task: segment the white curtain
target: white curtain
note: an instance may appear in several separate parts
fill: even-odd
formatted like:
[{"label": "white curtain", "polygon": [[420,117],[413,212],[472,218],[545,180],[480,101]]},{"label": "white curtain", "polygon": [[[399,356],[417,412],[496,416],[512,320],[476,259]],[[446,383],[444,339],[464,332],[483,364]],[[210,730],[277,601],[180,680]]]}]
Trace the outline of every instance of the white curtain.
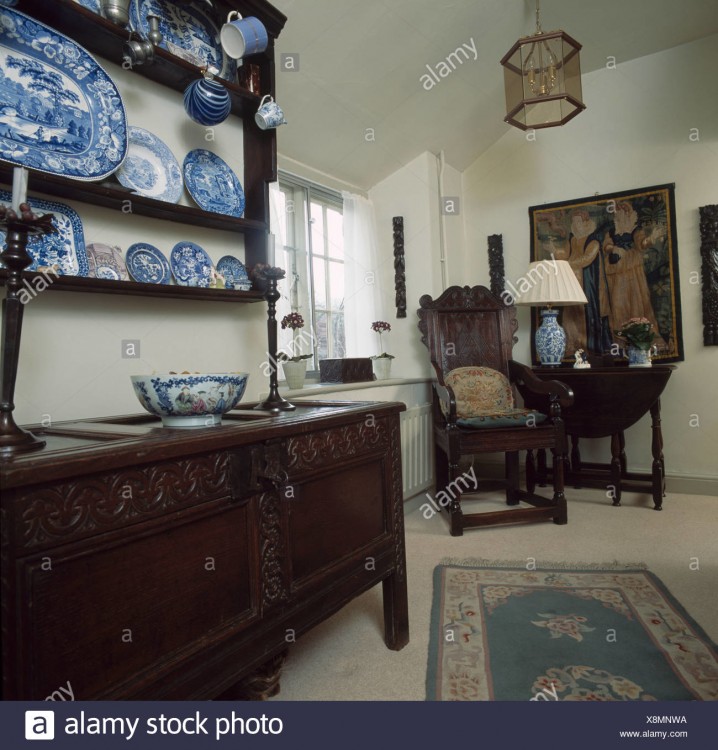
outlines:
[{"label": "white curtain", "polygon": [[[270,226],[270,263],[287,270],[287,277],[279,283],[278,288],[282,295],[276,305],[276,317],[279,321],[292,310],[290,295],[290,287],[293,282],[292,268],[293,254],[286,251],[286,228],[285,203],[277,181],[269,184]],[[278,351],[291,352],[292,332],[281,329],[278,325]],[[272,242],[274,246],[274,259],[271,258]]]},{"label": "white curtain", "polygon": [[351,357],[365,357],[379,354],[377,335],[371,329],[371,323],[382,318],[382,298],[379,274],[376,227],[373,203],[359,195],[343,192],[343,223],[345,266],[345,314],[346,356]]}]

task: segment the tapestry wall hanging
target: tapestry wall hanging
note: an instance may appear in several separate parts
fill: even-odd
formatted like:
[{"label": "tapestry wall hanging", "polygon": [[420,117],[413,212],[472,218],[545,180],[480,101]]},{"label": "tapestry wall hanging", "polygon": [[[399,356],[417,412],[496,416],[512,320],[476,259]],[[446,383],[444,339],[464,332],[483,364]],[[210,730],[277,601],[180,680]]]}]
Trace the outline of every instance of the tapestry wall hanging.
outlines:
[{"label": "tapestry wall hanging", "polygon": [[[531,241],[531,261],[568,260],[588,299],[588,305],[563,307],[559,321],[567,334],[566,361],[573,361],[575,351],[581,349],[598,354],[619,354],[623,345],[614,333],[630,318],[645,318],[653,324],[658,353],[652,360],[665,363],[683,360],[678,259],[676,236],[674,183],[530,207]],[[539,310],[534,308],[532,318],[532,343],[539,321]],[[533,360],[539,362],[533,349]]]}]

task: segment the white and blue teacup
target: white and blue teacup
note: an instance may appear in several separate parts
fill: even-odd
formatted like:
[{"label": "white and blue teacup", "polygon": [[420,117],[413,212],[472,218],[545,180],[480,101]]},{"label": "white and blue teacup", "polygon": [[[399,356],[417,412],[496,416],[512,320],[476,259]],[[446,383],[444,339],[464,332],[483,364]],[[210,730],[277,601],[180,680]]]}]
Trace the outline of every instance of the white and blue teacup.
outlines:
[{"label": "white and blue teacup", "polygon": [[[268,33],[263,23],[256,17],[243,18],[237,11],[231,11],[228,16],[227,21],[222,27],[220,34],[221,45],[228,56],[234,59],[241,59],[242,57],[263,52],[268,47]],[[233,20],[235,15],[237,19]]]},{"label": "white and blue teacup", "polygon": [[275,128],[283,124],[287,124],[283,112],[279,106],[270,95],[265,95],[262,99],[258,110],[255,115],[255,121],[261,130],[266,130]]}]

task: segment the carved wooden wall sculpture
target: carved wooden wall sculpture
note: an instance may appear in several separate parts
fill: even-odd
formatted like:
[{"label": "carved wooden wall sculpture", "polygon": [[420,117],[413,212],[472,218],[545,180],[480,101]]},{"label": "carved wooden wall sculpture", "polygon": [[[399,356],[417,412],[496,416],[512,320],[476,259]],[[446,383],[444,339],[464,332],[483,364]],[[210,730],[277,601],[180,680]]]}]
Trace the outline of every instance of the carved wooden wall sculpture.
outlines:
[{"label": "carved wooden wall sculpture", "polygon": [[702,268],[702,279],[704,338],[704,346],[718,346],[718,205],[708,205],[700,208],[700,221]]},{"label": "carved wooden wall sculpture", "polygon": [[407,314],[406,309],[406,284],[405,265],[404,242],[404,230],[403,217],[399,216],[392,219],[393,225],[394,258],[395,280],[395,302],[397,309],[397,318],[406,318]]},{"label": "carved wooden wall sculpture", "polygon": [[488,253],[489,265],[490,285],[491,293],[500,297],[505,288],[505,276],[503,250],[502,235],[498,234],[488,236]]}]

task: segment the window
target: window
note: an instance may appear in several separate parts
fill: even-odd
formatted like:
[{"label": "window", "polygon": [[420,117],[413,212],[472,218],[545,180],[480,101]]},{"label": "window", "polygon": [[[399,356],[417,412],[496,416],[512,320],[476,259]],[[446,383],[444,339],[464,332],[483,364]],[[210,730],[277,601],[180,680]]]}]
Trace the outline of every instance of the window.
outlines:
[{"label": "window", "polygon": [[310,369],[318,370],[318,359],[345,357],[344,296],[344,253],[342,200],[341,195],[295,177],[280,172],[279,190],[274,192],[276,199],[273,215],[273,231],[278,236],[275,263],[287,270],[287,282],[284,288],[284,298],[278,305],[278,318],[291,311],[299,312],[305,320],[305,329],[294,340],[291,331],[280,331],[280,349],[295,354],[313,354]]}]

